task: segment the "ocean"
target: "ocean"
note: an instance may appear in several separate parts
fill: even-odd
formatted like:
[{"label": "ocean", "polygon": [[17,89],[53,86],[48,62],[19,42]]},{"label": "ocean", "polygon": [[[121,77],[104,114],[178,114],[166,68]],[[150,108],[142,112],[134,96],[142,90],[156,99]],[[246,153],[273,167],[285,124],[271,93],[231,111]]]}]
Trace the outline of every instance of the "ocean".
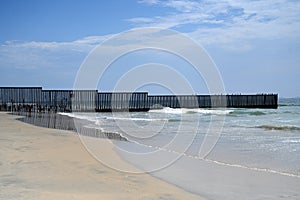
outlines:
[{"label": "ocean", "polygon": [[[88,120],[87,127],[97,129],[103,132],[119,134],[129,141],[110,140],[116,152],[125,160],[144,172],[150,173],[155,176],[191,192],[202,195],[208,199],[300,199],[300,98],[280,98],[278,109],[217,108],[213,109],[179,109],[165,108],[158,110],[151,110],[147,112],[135,112],[129,113],[125,112],[101,113],[59,113],[63,115],[67,115],[80,120]],[[98,154],[90,149],[88,144],[84,146],[100,161],[110,167],[122,171],[127,171],[94,155]],[[128,173],[137,173],[138,171],[128,171]]]}]

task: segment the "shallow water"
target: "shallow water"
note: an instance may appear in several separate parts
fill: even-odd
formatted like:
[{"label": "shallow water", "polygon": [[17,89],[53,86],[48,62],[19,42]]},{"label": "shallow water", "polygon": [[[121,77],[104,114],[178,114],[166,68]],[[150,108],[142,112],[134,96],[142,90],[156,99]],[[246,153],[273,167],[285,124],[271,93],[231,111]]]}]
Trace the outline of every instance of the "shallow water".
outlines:
[{"label": "shallow water", "polygon": [[300,173],[300,99],[280,99],[279,109],[177,109],[165,108],[161,110],[152,110],[148,112],[130,113],[72,113],[67,115],[81,119],[89,120],[89,127],[101,128],[102,131],[118,133],[127,138],[128,142],[114,141],[117,152],[126,160],[142,169],[192,192],[198,193],[212,199],[234,199],[238,198],[247,199],[299,199]]}]

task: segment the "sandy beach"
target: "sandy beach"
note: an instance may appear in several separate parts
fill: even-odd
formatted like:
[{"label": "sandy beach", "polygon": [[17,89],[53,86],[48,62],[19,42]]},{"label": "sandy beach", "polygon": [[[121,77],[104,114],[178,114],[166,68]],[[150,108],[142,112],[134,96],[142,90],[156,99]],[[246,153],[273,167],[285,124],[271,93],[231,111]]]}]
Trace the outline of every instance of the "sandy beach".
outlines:
[{"label": "sandy beach", "polygon": [[[82,144],[78,136],[72,132],[38,127],[15,120],[18,116],[14,116],[1,112],[0,118],[0,199],[145,199],[204,199],[200,197],[185,191],[177,187],[153,177],[148,174],[136,174],[122,173],[109,168],[105,166],[93,158],[86,150]],[[106,154],[120,164],[128,165],[119,158],[112,150]]]}]

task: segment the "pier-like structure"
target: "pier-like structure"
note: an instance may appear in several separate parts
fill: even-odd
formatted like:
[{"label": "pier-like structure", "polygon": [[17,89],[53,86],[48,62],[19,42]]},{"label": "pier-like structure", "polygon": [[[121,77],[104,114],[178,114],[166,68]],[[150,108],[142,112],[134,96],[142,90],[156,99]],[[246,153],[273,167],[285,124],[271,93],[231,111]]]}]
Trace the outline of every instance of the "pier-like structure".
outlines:
[{"label": "pier-like structure", "polygon": [[177,108],[213,108],[220,107],[243,108],[272,108],[276,109],[278,106],[278,94],[262,94],[244,95],[240,94],[224,95],[150,95],[146,92],[98,92],[98,90],[43,90],[42,87],[0,87],[0,111],[5,111],[18,112],[22,111],[31,112],[98,112],[125,111],[147,111],[151,109],[159,109],[164,107]]}]

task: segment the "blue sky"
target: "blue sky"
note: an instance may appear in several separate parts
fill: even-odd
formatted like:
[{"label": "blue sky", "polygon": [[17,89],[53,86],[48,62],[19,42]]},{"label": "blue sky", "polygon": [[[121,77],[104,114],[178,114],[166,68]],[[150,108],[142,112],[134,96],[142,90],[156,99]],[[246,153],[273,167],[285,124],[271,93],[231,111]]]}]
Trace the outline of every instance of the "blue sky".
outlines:
[{"label": "blue sky", "polygon": [[[227,93],[266,93],[270,92],[279,93],[281,97],[289,97],[300,96],[300,7],[300,1],[290,0],[262,0],[248,1],[242,0],[230,1],[204,0],[200,1],[178,0],[126,0],[96,1],[88,0],[84,1],[60,0],[29,0],[25,1],[11,0],[0,0],[0,86],[42,86],[49,89],[65,89],[72,88],[76,74],[83,60],[94,47],[113,35],[132,28],[143,27],[159,27],[171,29],[181,32],[192,38],[204,47],[216,64],[222,76]],[[199,85],[203,83],[199,79]],[[204,92],[200,88],[199,93]],[[121,63],[130,65],[131,63]]]}]

